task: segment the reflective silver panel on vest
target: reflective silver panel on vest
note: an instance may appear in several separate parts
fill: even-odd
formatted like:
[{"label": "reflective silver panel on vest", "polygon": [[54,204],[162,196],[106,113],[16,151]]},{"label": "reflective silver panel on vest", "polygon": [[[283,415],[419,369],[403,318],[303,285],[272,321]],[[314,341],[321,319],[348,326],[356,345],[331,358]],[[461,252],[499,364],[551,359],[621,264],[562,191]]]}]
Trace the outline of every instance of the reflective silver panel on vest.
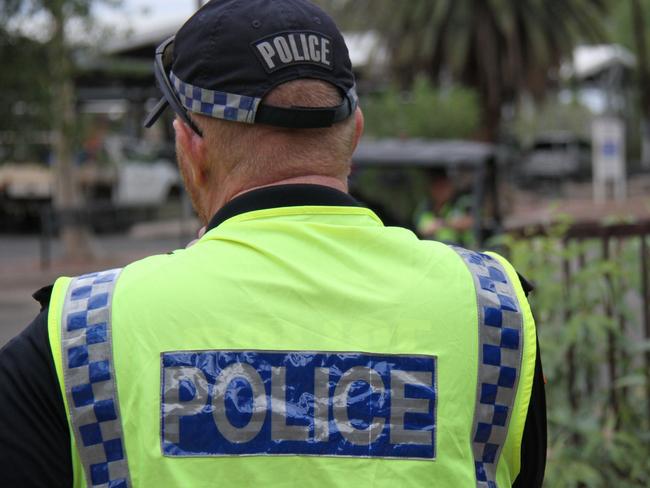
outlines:
[{"label": "reflective silver panel on vest", "polygon": [[76,441],[78,453],[85,472],[88,487],[117,488],[126,488],[131,486],[126,455],[114,372],[111,333],[111,305],[114,288],[121,270],[116,269],[87,275],[73,279],[68,288],[63,308],[61,324],[61,341],[64,382],[71,423]]},{"label": "reflective silver panel on vest", "polygon": [[491,256],[459,248],[454,248],[468,267],[473,276],[476,290],[478,307],[479,353],[478,383],[474,422],[472,430],[472,447],[478,488],[497,488],[496,480],[498,461],[506,439],[521,369],[523,338],[523,318],[514,288],[503,266]]}]

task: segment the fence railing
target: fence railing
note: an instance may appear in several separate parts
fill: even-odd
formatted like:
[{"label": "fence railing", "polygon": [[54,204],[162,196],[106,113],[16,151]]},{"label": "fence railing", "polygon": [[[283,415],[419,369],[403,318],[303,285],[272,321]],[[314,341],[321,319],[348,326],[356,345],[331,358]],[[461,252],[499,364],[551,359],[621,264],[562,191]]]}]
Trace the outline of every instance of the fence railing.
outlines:
[{"label": "fence railing", "polygon": [[[623,254],[626,242],[634,241],[638,242],[639,287],[637,291],[641,300],[640,315],[644,340],[650,341],[650,283],[648,247],[648,240],[650,236],[650,221],[639,223],[621,223],[606,225],[594,222],[567,225],[560,231],[546,227],[527,228],[516,233],[521,237],[532,239],[543,237],[554,237],[559,238],[564,251],[561,255],[562,282],[569,298],[574,285],[572,277],[586,267],[588,260],[599,260],[605,263],[620,264],[621,260],[630,257]],[[621,376],[620,366],[626,364],[625,351],[617,350],[614,332],[610,330],[607,337],[607,370],[609,378],[609,401],[613,412],[619,413],[619,393],[614,381]],[[625,333],[629,326],[629,316],[621,311],[621,304],[613,303],[613,300],[604,300],[603,311],[606,317],[617,322],[621,333]],[[571,347],[567,356],[568,374],[568,394],[574,405],[579,401],[575,389],[576,377],[578,373],[575,356],[575,347]],[[603,277],[612,297],[625,298],[615,291],[615,272],[605,267]],[[644,353],[646,398],[650,399],[650,347]],[[565,323],[571,320],[572,308],[564,305],[563,310]],[[650,426],[650,401],[647,403],[647,421]],[[572,243],[584,244],[572,252],[571,247]],[[586,382],[592,390],[593,378],[588,378]],[[599,249],[587,244],[599,241]],[[627,392],[624,386],[622,392]]]},{"label": "fence railing", "polygon": [[[520,272],[535,284],[536,289],[531,298],[540,336],[545,371],[548,377],[549,417],[556,440],[566,434],[564,442],[558,449],[567,456],[593,465],[594,477],[603,476],[600,483],[578,479],[576,486],[612,486],[620,480],[621,464],[640,457],[630,446],[635,445],[647,458],[650,438],[650,268],[649,255],[650,221],[629,223],[622,222],[607,224],[596,222],[571,223],[515,229],[504,239],[510,258]],[[589,436],[601,436],[602,444],[620,441],[612,432],[621,434],[629,445],[621,447],[622,461],[616,461],[589,450]],[[644,486],[648,475],[646,471],[645,481],[615,486]],[[565,483],[565,478],[557,477],[554,483]]]}]

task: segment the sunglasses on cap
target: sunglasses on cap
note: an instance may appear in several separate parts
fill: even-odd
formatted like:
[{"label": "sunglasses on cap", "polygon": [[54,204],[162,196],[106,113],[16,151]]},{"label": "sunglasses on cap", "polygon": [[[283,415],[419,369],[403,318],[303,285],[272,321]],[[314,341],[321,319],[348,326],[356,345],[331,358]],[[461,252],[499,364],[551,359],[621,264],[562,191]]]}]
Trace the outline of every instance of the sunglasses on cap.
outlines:
[{"label": "sunglasses on cap", "polygon": [[[254,117],[249,123],[258,123],[287,128],[316,128],[329,127],[336,123],[344,120],[353,114],[357,106],[356,92],[353,87],[344,97],[343,101],[340,105],[332,107],[278,107],[262,104],[256,107],[253,113]],[[182,102],[170,77],[173,60],[175,36],[172,36],[161,44],[156,50],[154,67],[155,77],[163,97],[147,117],[144,123],[145,128],[150,128],[168,107],[172,108],[185,124],[189,126],[196,134],[202,137],[202,133],[190,116],[190,112]]]},{"label": "sunglasses on cap", "polygon": [[163,42],[156,50],[154,68],[155,78],[163,96],[145,120],[144,126],[149,129],[159,118],[168,106],[198,135],[202,137],[202,132],[192,120],[187,109],[184,107],[171,83],[168,73],[170,73],[173,59],[174,35]]}]

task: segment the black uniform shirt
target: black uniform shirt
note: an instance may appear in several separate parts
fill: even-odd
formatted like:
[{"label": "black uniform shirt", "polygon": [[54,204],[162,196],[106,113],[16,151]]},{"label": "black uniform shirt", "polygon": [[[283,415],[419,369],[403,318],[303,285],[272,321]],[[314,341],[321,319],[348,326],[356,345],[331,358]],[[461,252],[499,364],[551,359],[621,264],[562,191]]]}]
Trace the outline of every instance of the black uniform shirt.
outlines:
[{"label": "black uniform shirt", "polygon": [[[70,440],[70,435],[62,397],[49,344],[47,321],[48,308],[52,285],[35,292],[34,298],[41,303],[42,311],[24,331],[0,350],[0,487],[28,487],[69,488],[73,483]],[[208,226],[208,230],[236,215],[256,210],[279,207],[310,205],[345,206],[358,205],[349,195],[324,187],[309,185],[274,186],[252,191],[233,200],[217,213]],[[538,347],[534,384],[523,437],[521,472],[513,486],[519,488],[541,488],[546,459],[546,410],[542,369]],[[527,294],[533,289],[522,277],[522,284]]]}]

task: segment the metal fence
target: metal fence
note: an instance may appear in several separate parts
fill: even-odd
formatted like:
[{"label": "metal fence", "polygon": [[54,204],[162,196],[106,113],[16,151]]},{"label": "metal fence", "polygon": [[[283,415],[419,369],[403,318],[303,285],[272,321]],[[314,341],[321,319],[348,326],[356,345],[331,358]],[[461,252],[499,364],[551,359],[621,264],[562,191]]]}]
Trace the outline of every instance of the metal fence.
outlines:
[{"label": "metal fence", "polygon": [[[527,243],[511,258],[523,262],[522,267],[530,269],[534,279],[546,276],[538,286],[556,287],[555,304],[542,305],[542,321],[538,316],[538,326],[541,332],[551,321],[557,328],[575,326],[579,336],[567,341],[563,367],[558,369],[557,376],[562,382],[571,409],[575,412],[584,411],[583,403],[591,401],[595,395],[606,393],[606,404],[615,419],[615,427],[619,428],[625,417],[622,404],[637,401],[641,376],[643,382],[646,425],[650,428],[650,284],[649,255],[650,221],[644,222],[606,224],[592,222],[513,230],[514,241]],[[604,325],[601,328],[606,344],[597,344],[587,331],[597,331],[599,327],[590,327],[589,319]],[[605,357],[591,361],[585,359],[584,349],[600,347]],[[548,255],[533,257],[525,254],[538,252]],[[630,397],[632,387],[636,388],[637,397]],[[544,262],[548,267],[547,271],[540,269]],[[546,343],[548,349],[559,345]],[[537,259],[537,267],[529,265]],[[560,333],[551,337],[567,337]]]}]

